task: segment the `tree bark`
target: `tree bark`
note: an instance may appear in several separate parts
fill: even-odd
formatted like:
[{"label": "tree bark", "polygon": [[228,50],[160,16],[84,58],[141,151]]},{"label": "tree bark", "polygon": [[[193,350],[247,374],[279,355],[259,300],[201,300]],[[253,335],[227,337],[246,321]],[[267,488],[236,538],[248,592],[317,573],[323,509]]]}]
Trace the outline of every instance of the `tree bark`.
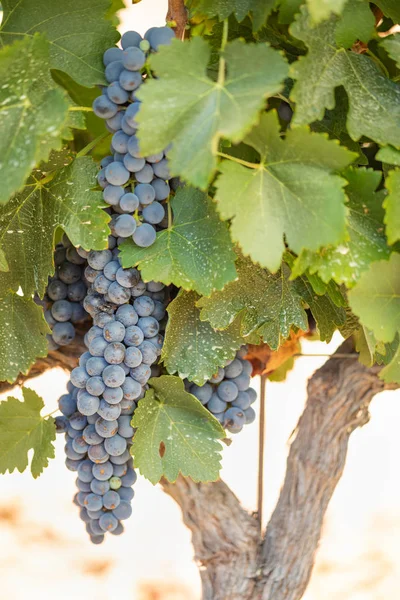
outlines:
[{"label": "tree bark", "polygon": [[[298,423],[287,462],[285,481],[276,507],[263,538],[258,533],[256,520],[242,509],[238,500],[224,483],[196,484],[181,477],[175,484],[163,482],[164,490],[174,498],[181,507],[184,521],[192,532],[196,559],[200,565],[204,600],[300,600],[309,582],[328,504],[344,469],[349,437],[354,430],[369,421],[368,407],[374,395],[385,389],[394,389],[378,378],[378,368],[368,369],[358,362],[357,357],[341,358],[332,357],[309,380],[307,405]],[[351,342],[346,342],[337,351],[341,354],[352,352]]]}]

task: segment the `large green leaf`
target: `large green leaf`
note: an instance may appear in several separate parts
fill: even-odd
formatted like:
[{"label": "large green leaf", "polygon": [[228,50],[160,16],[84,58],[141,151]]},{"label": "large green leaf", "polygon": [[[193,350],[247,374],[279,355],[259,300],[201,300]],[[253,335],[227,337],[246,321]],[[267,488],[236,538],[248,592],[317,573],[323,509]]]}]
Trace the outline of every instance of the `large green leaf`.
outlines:
[{"label": "large green leaf", "polygon": [[212,328],[210,323],[200,320],[200,309],[195,306],[200,297],[195,293],[181,291],[178,295],[168,306],[168,312],[169,316],[161,358],[169,373],[178,373],[180,377],[189,379],[197,384],[202,385],[217,372],[218,368],[234,358],[237,351],[245,342],[241,336],[239,319],[235,321],[223,331],[217,331]]},{"label": "large green leaf", "polygon": [[20,286],[26,295],[36,291],[43,295],[48,276],[54,271],[53,260],[54,234],[56,227],[62,227],[74,245],[79,245],[87,249],[104,249],[107,245],[109,215],[103,210],[102,194],[91,190],[96,180],[97,167],[89,157],[82,157],[75,160],[70,164],[42,179],[42,171],[34,171],[21,193],[16,194],[0,211],[0,244],[3,264],[5,259],[8,266],[8,273],[0,273],[0,290],[17,290]]},{"label": "large green leaf", "polygon": [[389,243],[393,244],[400,239],[400,170],[394,170],[390,171],[386,181],[386,186],[389,192],[387,198],[385,199],[384,206],[386,210],[385,221],[387,234]]},{"label": "large green leaf", "polygon": [[400,343],[394,356],[390,362],[384,367],[380,373],[380,377],[387,382],[394,382],[400,385]]},{"label": "large green leaf", "polygon": [[313,273],[318,272],[323,281],[328,282],[332,279],[339,283],[343,283],[349,286],[353,285],[372,262],[389,257],[390,252],[383,229],[384,212],[381,205],[386,191],[375,192],[381,180],[381,173],[370,169],[349,169],[343,173],[349,183],[345,190],[349,198],[348,229],[348,239],[338,246],[324,248],[317,253],[303,251],[297,260],[294,270],[294,276],[303,273],[308,269]]},{"label": "large green leaf", "polygon": [[335,34],[337,45],[346,48],[350,48],[358,39],[366,43],[374,36],[375,30],[375,18],[370,8],[369,3],[364,0],[356,0],[346,1],[344,8],[343,13],[338,23]]},{"label": "large green leaf", "polygon": [[347,128],[352,139],[357,140],[362,136],[366,136],[379,143],[400,146],[400,87],[384,76],[373,60],[364,54],[360,54],[337,47],[335,42],[336,20],[332,19],[323,23],[313,30],[311,27],[311,18],[303,8],[301,15],[291,27],[292,34],[303,41],[309,48],[308,54],[292,65],[292,75],[296,80],[290,97],[297,103],[293,121],[296,126],[322,119],[325,109],[333,109],[335,102],[335,88],[343,85],[349,98],[349,109],[347,119]]},{"label": "large green leaf", "polygon": [[56,436],[56,431],[54,421],[52,417],[44,418],[39,414],[44,406],[43,400],[32,390],[28,388],[22,388],[24,401],[22,402],[13,397],[8,397],[6,401],[0,402],[0,473],[4,474],[7,470],[11,473],[16,469],[22,473],[28,467],[28,452],[33,450],[33,455],[31,463],[31,472],[34,478],[38,477],[48,465],[49,459],[55,456],[53,442]]},{"label": "large green leaf", "polygon": [[391,146],[385,146],[387,147],[380,148],[377,153],[375,157],[376,159],[385,163],[393,165],[400,166],[400,150],[395,149]]},{"label": "large green leaf", "polygon": [[135,465],[144,476],[155,485],[163,476],[173,483],[180,474],[190,477],[195,481],[216,481],[219,476],[222,446],[218,440],[225,437],[225,432],[219,423],[197,399],[186,391],[182,380],[172,376],[163,376],[149,380],[150,388],[136,410],[132,422],[136,430],[131,451],[134,458]]},{"label": "large green leaf", "polygon": [[186,3],[192,14],[204,16],[208,18],[218,16],[220,20],[226,19],[229,15],[234,14],[238,22],[242,21],[251,12],[253,19],[253,28],[256,32],[265,22],[267,17],[273,9],[277,0],[235,0],[231,1],[223,0],[187,0]]},{"label": "large green leaf", "polygon": [[2,173],[0,191],[0,203],[6,202],[14,191],[20,189],[30,172],[40,160],[46,160],[51,149],[61,147],[61,134],[67,121],[68,113],[68,102],[64,93],[54,85],[49,73],[49,52],[48,43],[42,36],[36,35],[17,42],[9,47],[3,48],[0,53],[0,169]]},{"label": "large green leaf", "polygon": [[46,356],[48,352],[46,336],[50,331],[43,317],[43,309],[34,303],[32,299],[9,292],[0,296],[0,381],[14,382],[20,373],[26,374],[37,358]]},{"label": "large green leaf", "polygon": [[388,53],[390,57],[394,60],[400,69],[400,35],[399,33],[392,36],[387,37],[381,42],[385,49]]},{"label": "large green leaf", "polygon": [[354,288],[349,293],[349,302],[354,312],[360,319],[362,324],[373,332],[377,340],[384,342],[391,342],[400,330],[400,255],[394,252],[389,261],[378,261],[371,264],[368,270],[362,276]]},{"label": "large green leaf", "polygon": [[137,117],[141,150],[144,155],[160,152],[172,142],[172,146],[168,153],[171,174],[180,176],[197,187],[205,189],[216,167],[216,157],[219,139],[223,137],[238,143],[257,120],[266,98],[278,92],[289,70],[282,55],[264,44],[245,44],[241,39],[228,43],[223,53],[227,70],[227,77],[214,81],[207,77],[207,67],[210,57],[210,46],[199,37],[183,43],[174,39],[171,45],[162,47],[151,59],[151,66],[157,77],[147,82],[137,93],[142,105]]},{"label": "large green leaf", "polygon": [[314,23],[318,23],[330,17],[332,13],[340,15],[345,5],[348,0],[307,0],[307,5],[309,9],[310,14]]},{"label": "large green leaf", "polygon": [[213,204],[207,194],[193,188],[188,187],[179,190],[171,202],[173,214],[173,224],[167,229],[158,232],[156,242],[150,248],[140,248],[130,240],[121,245],[121,258],[123,267],[138,266],[145,281],[156,280],[168,285],[172,283],[187,290],[194,290],[201,294],[208,295],[215,289],[221,289],[228,282],[236,277],[235,256],[226,223],[220,221]]},{"label": "large green leaf", "polygon": [[334,141],[328,140],[325,135],[310,133],[307,128],[298,128],[288,131],[285,140],[281,140],[278,119],[275,112],[269,112],[263,115],[259,125],[246,137],[245,142],[257,150],[260,155],[260,164],[245,166],[229,160],[223,161],[220,166],[221,174],[216,183],[217,188],[216,199],[222,219],[231,219],[231,237],[241,245],[244,255],[250,255],[253,260],[273,271],[278,271],[285,248],[284,235],[290,248],[299,254],[303,248],[316,250],[328,243],[336,244],[343,240],[345,233],[345,196],[343,190],[346,181],[333,173],[346,167],[355,155]]},{"label": "large green leaf", "polygon": [[238,278],[226,286],[222,292],[214,292],[210,298],[200,298],[196,305],[201,309],[200,318],[209,322],[212,328],[224,330],[231,323],[241,321],[241,333],[244,337],[253,334],[260,336],[274,351],[289,335],[292,327],[308,330],[308,319],[305,309],[309,306],[319,328],[321,340],[329,340],[337,327],[345,322],[345,311],[331,300],[328,294],[317,295],[306,276],[290,281],[291,272],[287,264],[283,263],[280,271],[274,275],[254,264],[248,259],[240,256],[237,262]]},{"label": "large green leaf", "polygon": [[375,0],[375,4],[380,7],[384,14],[392,19],[396,24],[400,22],[400,5],[398,0]]},{"label": "large green leaf", "polygon": [[225,330],[240,314],[241,320],[241,332],[244,337],[256,332],[274,351],[278,348],[282,340],[288,338],[292,326],[305,330],[308,330],[308,321],[302,300],[296,289],[296,283],[289,281],[290,271],[287,265],[283,264],[282,269],[275,275],[253,263],[250,259],[239,256],[237,263],[238,276],[236,280],[227,285],[223,291],[213,293],[210,298],[202,297],[196,305],[201,309],[200,318],[210,323],[213,328]]},{"label": "large green leaf", "polygon": [[45,35],[50,44],[50,67],[66,72],[82,85],[90,86],[105,83],[102,56],[105,50],[118,41],[119,35],[105,16],[110,4],[108,0],[70,0],[66,3],[46,0],[2,0],[4,15],[0,33],[0,40],[2,44],[9,44],[23,35],[30,36],[35,32],[39,32]]}]

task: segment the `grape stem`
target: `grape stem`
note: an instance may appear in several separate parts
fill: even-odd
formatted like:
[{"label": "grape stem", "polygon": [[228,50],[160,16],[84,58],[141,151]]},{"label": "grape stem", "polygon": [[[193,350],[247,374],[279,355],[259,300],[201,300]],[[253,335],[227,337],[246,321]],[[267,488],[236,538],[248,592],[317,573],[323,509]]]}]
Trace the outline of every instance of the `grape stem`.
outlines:
[{"label": "grape stem", "polygon": [[168,210],[168,229],[171,229],[173,223],[172,210],[170,201],[169,200],[167,204]]},{"label": "grape stem", "polygon": [[225,74],[226,62],[223,54],[228,38],[228,19],[225,19],[223,25],[223,30],[220,51],[219,63],[218,76],[218,80],[217,82],[220,87],[223,87],[225,80]]},{"label": "grape stem", "polygon": [[88,106],[71,106],[67,109],[70,111],[74,111],[89,112],[93,112],[93,108]]},{"label": "grape stem", "polygon": [[230,160],[234,162],[236,162],[244,166],[249,167],[254,169],[259,168],[260,168],[260,164],[248,162],[238,158],[221,152],[217,152],[217,155]]},{"label": "grape stem", "polygon": [[105,131],[79,151],[76,156],[76,157],[80,157],[85,156],[102,140],[109,135],[109,131]]}]

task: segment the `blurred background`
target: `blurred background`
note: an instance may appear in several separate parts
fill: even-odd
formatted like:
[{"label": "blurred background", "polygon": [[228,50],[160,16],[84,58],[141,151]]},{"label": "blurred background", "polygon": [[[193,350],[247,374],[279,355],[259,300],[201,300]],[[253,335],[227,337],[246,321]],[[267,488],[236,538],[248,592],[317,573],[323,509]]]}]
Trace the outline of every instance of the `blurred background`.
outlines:
[{"label": "blurred background", "polygon": [[[64,467],[63,435],[56,440],[56,457],[38,480],[34,481],[29,472],[0,477],[0,565],[1,597],[8,600],[39,599],[111,600],[118,596],[128,600],[200,600],[201,593],[198,569],[194,561],[190,532],[183,524],[179,507],[161,489],[140,478],[135,485],[134,513],[126,523],[126,533],[119,537],[111,537],[101,546],[91,545],[73,501],[75,475]],[[303,600],[397,600],[400,595],[400,480],[398,466],[400,451],[398,424],[400,420],[400,391],[383,393],[375,397],[371,405],[371,421],[352,435],[344,474],[329,506],[313,576]],[[302,353],[321,356],[302,356],[297,360],[285,383],[267,383],[265,451],[264,518],[268,521],[278,497],[284,476],[289,438],[304,407],[307,381],[342,341],[338,334],[329,345],[303,340]],[[246,427],[224,451],[222,477],[250,512],[256,510],[258,422]],[[134,6],[127,0],[127,8],[120,13],[121,33],[133,28],[143,34],[150,26],[164,25],[168,0],[144,0]],[[46,403],[46,413],[56,409],[58,397],[66,391],[67,376],[62,370],[53,370],[27,384],[42,396]],[[10,395],[21,398],[20,389],[15,389]],[[252,385],[258,391],[259,379],[255,378]]]}]

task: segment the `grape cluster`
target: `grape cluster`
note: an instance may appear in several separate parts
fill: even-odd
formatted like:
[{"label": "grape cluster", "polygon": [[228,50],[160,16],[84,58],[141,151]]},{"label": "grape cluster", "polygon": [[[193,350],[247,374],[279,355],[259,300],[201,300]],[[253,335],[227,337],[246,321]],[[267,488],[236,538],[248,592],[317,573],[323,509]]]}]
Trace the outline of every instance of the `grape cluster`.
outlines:
[{"label": "grape cluster", "polygon": [[248,349],[244,346],[237,353],[235,359],[227,363],[224,368],[219,368],[218,372],[207,382],[202,387],[192,383],[188,384],[188,389],[220,422],[230,433],[239,433],[245,424],[253,423],[256,414],[251,406],[257,398],[257,394],[250,386],[250,381],[252,370],[252,365],[245,357]]},{"label": "grape cluster", "polygon": [[111,145],[111,155],[107,156],[101,161],[98,182],[103,191],[103,197],[106,203],[113,207],[114,213],[110,224],[110,228],[114,236],[121,239],[131,238],[138,247],[149,247],[155,242],[157,230],[167,227],[165,203],[170,193],[168,162],[163,152],[150,156],[142,157],[136,135],[138,125],[135,119],[140,106],[135,92],[145,80],[144,73],[147,52],[158,49],[161,44],[169,44],[174,36],[173,31],[167,27],[148,29],[144,39],[137,32],[131,31],[125,33],[121,40],[122,48],[114,47],[107,50],[104,54],[105,76],[110,85],[103,89],[103,94],[94,100],[93,109],[96,115],[106,120],[107,129],[113,133]]},{"label": "grape cluster", "polygon": [[132,485],[137,480],[129,450],[134,432],[130,422],[137,403],[145,394],[148,379],[158,372],[155,364],[161,352],[163,337],[159,331],[165,327],[165,305],[167,301],[167,290],[164,285],[157,282],[144,283],[136,269],[122,269],[115,238],[111,235],[108,244],[115,247],[111,250],[80,252],[87,257],[86,278],[92,284],[84,300],[85,308],[93,318],[93,325],[84,337],[88,350],[80,357],[79,364],[71,373],[68,394],[60,397],[59,408],[64,416],[56,419],[57,429],[66,433],[66,463],[68,468],[77,472],[78,491],[75,501],[81,508],[80,514],[94,543],[101,543],[107,530],[117,535],[123,531],[121,521],[129,517],[132,511],[130,503],[133,497]]},{"label": "grape cluster", "polygon": [[54,276],[49,278],[44,299],[45,319],[52,331],[47,337],[49,350],[55,350],[72,342],[75,337],[75,324],[82,321],[88,316],[82,304],[87,292],[87,283],[83,273],[86,261],[78,252],[64,234],[62,242],[56,246],[54,257],[56,270]]}]

